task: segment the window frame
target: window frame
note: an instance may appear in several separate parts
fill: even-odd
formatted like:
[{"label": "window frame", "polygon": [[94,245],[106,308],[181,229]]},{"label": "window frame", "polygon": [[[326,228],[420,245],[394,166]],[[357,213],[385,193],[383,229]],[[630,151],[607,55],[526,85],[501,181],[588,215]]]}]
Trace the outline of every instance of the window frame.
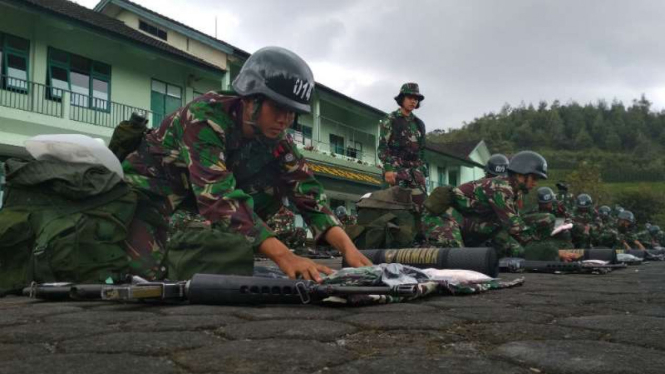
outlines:
[{"label": "window frame", "polygon": [[[164,41],[168,41],[168,31],[144,20],[143,19],[139,19],[139,30],[144,32],[157,38]],[[164,37],[160,36],[160,32],[164,33]],[[145,24],[145,28],[141,26]],[[154,33],[153,31],[152,29],[154,29]]]},{"label": "window frame", "polygon": [[[47,99],[55,101],[62,101],[62,95],[58,96],[54,94],[54,90],[58,90],[62,91],[64,89],[54,87],[52,83],[52,68],[54,67],[65,70],[67,74],[67,90],[70,94],[70,105],[101,112],[110,113],[111,109],[111,99],[112,87],[111,83],[112,71],[112,65],[95,60],[60,49],[49,46],[47,54],[47,89]],[[71,71],[81,74],[88,74],[88,80],[87,95],[72,92]],[[94,97],[94,80],[102,81],[106,83],[108,87],[108,99],[104,100]],[[89,62],[89,72],[84,72],[76,68],[72,69],[72,55],[83,59]],[[77,105],[71,96],[75,94],[87,97],[87,106]],[[54,60],[52,56],[57,52],[67,56],[67,62]],[[108,66],[108,75],[95,69],[101,65]],[[104,101],[107,103],[106,108],[102,108],[96,105],[97,100]]]},{"label": "window frame", "polygon": [[[166,100],[167,97],[175,98],[175,96],[169,95],[169,86],[176,87],[180,90],[180,98],[179,96],[180,102],[178,109],[184,105],[184,99],[185,93],[183,87],[179,85],[169,83],[165,81],[155,78],[151,78],[151,98],[153,92],[158,93],[163,95],[164,99],[164,113],[157,113],[153,111],[153,103],[151,101],[151,111],[155,114],[159,115],[162,117],[160,121],[154,123],[159,123],[169,114],[173,112],[168,110],[167,111]],[[164,93],[162,93],[153,89],[155,81],[164,85]]]},{"label": "window frame", "polygon": [[[30,51],[31,45],[30,40],[10,34],[2,32],[0,32],[0,89],[9,90],[16,93],[25,94],[29,93],[30,55]],[[8,73],[9,55],[23,59],[25,63],[25,69],[26,79],[16,78],[9,77]],[[27,43],[27,50],[22,50],[9,46],[8,37],[19,39]],[[12,79],[25,82],[25,87],[19,87],[12,85],[9,83]]]},{"label": "window frame", "polygon": [[[346,149],[344,148],[345,142],[345,140],[343,136],[336,135],[331,133],[330,135],[329,133],[329,140],[331,151],[331,153],[342,155],[346,155]],[[337,142],[333,143],[333,137],[335,137],[341,140],[341,144],[339,148],[337,146]],[[342,151],[338,152],[338,149]]]}]

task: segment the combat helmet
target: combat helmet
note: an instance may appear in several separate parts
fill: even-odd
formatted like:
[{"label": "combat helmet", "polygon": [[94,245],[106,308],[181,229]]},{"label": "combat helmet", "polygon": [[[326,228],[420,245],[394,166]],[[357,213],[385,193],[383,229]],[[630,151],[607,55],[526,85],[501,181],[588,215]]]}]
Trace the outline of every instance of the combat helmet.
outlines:
[{"label": "combat helmet", "polygon": [[582,208],[586,209],[589,208],[593,205],[593,201],[590,195],[589,195],[585,193],[581,193],[583,194],[578,195],[576,199],[576,204],[577,208]]},{"label": "combat helmet", "polygon": [[554,202],[556,201],[556,197],[552,189],[548,187],[540,187],[537,191],[537,195],[538,203],[542,203],[542,204]]},{"label": "combat helmet", "polygon": [[598,213],[603,216],[608,216],[610,215],[612,210],[609,206],[605,205],[603,205],[598,209]]},{"label": "combat helmet", "polygon": [[635,218],[634,214],[630,211],[626,210],[624,210],[620,212],[617,218],[620,220],[625,220],[633,224],[635,223]]},{"label": "combat helmet", "polygon": [[661,231],[659,226],[657,225],[651,225],[648,229],[649,233],[653,236],[657,235],[660,231]]},{"label": "combat helmet", "polygon": [[417,83],[410,82],[408,83],[404,83],[401,87],[399,94],[396,96],[394,98],[398,105],[401,106],[402,104],[402,100],[404,96],[411,95],[418,97],[418,103],[415,108],[419,108],[421,103],[425,98],[419,91],[419,87]]},{"label": "combat helmet", "polygon": [[347,216],[347,211],[345,207],[343,206],[338,206],[335,210],[335,214],[337,218],[341,218]]},{"label": "combat helmet", "polygon": [[294,53],[281,47],[264,47],[252,54],[247,60],[232,84],[233,89],[241,96],[263,95],[280,105],[296,113],[311,113],[310,103],[315,84],[312,71],[304,60]]},{"label": "combat helmet", "polygon": [[507,171],[507,167],[509,163],[508,159],[505,155],[501,154],[493,154],[488,160],[485,169],[485,173],[495,176],[505,176]]},{"label": "combat helmet", "polygon": [[547,163],[544,157],[537,153],[532,151],[521,151],[513,156],[510,161],[507,170],[514,173],[526,175],[531,174],[535,175],[543,179],[547,179]]}]

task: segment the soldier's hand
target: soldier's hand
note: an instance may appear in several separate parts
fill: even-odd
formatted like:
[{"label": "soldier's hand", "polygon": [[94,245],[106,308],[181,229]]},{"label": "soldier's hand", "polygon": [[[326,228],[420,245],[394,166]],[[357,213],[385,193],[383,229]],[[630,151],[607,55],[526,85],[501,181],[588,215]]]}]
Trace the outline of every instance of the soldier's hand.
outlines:
[{"label": "soldier's hand", "polygon": [[319,284],[322,280],[319,273],[332,274],[333,270],[324,265],[316,263],[312,260],[295,255],[292,255],[277,264],[280,268],[289,278],[294,279],[301,275],[303,279],[316,281]]},{"label": "soldier's hand", "polygon": [[387,172],[384,174],[384,178],[386,182],[390,185],[395,185],[396,183],[396,173],[394,172]]},{"label": "soldier's hand", "polygon": [[346,262],[349,266],[354,267],[371,266],[372,262],[365,256],[357,250],[348,250],[344,255]]}]

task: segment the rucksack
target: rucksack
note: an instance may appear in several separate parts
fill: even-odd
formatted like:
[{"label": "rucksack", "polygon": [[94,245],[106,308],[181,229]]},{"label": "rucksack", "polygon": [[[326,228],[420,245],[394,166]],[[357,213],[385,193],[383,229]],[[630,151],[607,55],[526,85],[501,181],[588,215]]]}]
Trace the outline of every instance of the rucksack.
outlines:
[{"label": "rucksack", "polygon": [[137,196],[117,175],[100,165],[67,163],[59,161],[23,161],[10,159],[4,165],[6,182],[3,206],[0,212],[0,294],[15,293],[32,282],[59,282],[96,283],[120,280],[129,270],[129,258],[126,253],[124,242],[137,205]]},{"label": "rucksack", "polygon": [[344,228],[358,249],[375,249],[402,248],[412,246],[417,232],[413,204],[410,190],[395,186],[385,190],[377,191],[356,204],[358,212],[357,224],[348,226]]}]

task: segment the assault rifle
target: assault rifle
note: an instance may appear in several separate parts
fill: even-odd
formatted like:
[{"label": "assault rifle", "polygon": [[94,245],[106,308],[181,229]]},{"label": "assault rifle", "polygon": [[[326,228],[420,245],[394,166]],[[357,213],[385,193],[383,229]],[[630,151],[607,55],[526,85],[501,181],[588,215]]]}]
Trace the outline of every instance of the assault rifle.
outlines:
[{"label": "assault rifle", "polygon": [[525,260],[521,258],[504,258],[500,260],[500,269],[505,272],[529,272],[552,273],[605,273],[615,269],[627,268],[626,264],[600,264],[581,262],[538,261]]},{"label": "assault rifle", "polygon": [[187,301],[191,304],[201,304],[216,305],[301,303],[306,304],[317,302],[332,296],[367,295],[388,295],[398,297],[412,297],[418,294],[418,284],[412,284],[393,286],[358,286],[320,285],[313,281],[225,275],[203,274],[195,274],[191,280],[174,282],[147,282],[138,277],[131,277],[132,284],[106,285],[79,285],[68,283],[34,284],[24,290],[24,295],[47,300],[88,299],[115,301],[139,301],[182,302]]}]

